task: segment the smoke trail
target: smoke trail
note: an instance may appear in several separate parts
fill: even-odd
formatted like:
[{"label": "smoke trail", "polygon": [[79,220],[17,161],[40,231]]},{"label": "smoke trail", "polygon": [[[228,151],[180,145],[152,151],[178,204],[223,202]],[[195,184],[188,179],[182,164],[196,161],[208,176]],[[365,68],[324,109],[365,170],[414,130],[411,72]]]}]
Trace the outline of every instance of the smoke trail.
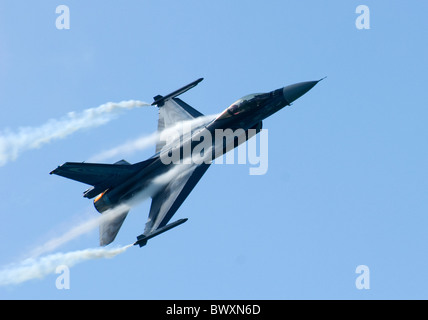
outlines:
[{"label": "smoke trail", "polygon": [[131,100],[117,103],[109,102],[98,107],[87,109],[79,113],[73,112],[68,113],[66,117],[59,119],[51,119],[44,124],[38,127],[20,127],[17,132],[13,132],[6,130],[0,133],[0,167],[11,161],[15,160],[19,155],[26,150],[37,149],[53,140],[62,139],[81,129],[96,127],[105,124],[113,119],[116,114],[121,110],[150,105],[141,101]]},{"label": "smoke trail", "polygon": [[213,115],[203,116],[190,120],[179,122],[173,126],[166,128],[162,131],[155,132],[148,135],[142,136],[134,140],[129,141],[122,144],[109,150],[104,151],[98,154],[91,157],[87,162],[100,162],[120,156],[130,155],[138,151],[141,151],[149,147],[158,142],[161,138],[165,138],[169,136],[178,136],[188,129],[194,130],[199,127],[209,122],[219,115],[215,114]]},{"label": "smoke trail", "polygon": [[111,258],[119,254],[124,252],[134,244],[116,248],[109,248],[103,247],[99,248],[74,251],[66,253],[56,253],[45,256],[41,255],[55,249],[61,245],[72,240],[77,237],[92,230],[100,225],[100,223],[112,220],[116,217],[145,199],[157,192],[160,187],[179,176],[188,174],[192,167],[191,165],[172,165],[170,170],[165,173],[153,179],[150,187],[135,197],[131,203],[123,204],[109,210],[98,217],[85,222],[73,228],[68,232],[59,237],[53,239],[35,249],[28,258],[19,263],[11,264],[0,269],[0,286],[13,285],[22,283],[26,281],[39,278],[40,279],[55,272],[57,267],[61,265],[65,265],[70,268],[78,263],[88,260],[104,258]]},{"label": "smoke trail", "polygon": [[35,259],[33,258],[27,259],[17,264],[14,264],[7,266],[0,271],[0,286],[13,285],[19,284],[32,279],[40,279],[55,272],[56,268],[61,265],[65,265],[69,268],[77,264],[87,260],[106,258],[112,258],[119,254],[124,252],[133,245],[129,245],[117,248],[100,248],[80,250],[66,253],[57,253]]},{"label": "smoke trail", "polygon": [[117,217],[125,211],[130,210],[130,206],[123,204],[110,209],[103,214],[95,217],[77,225],[73,227],[68,231],[57,237],[51,239],[45,243],[37,247],[31,251],[30,256],[33,258],[37,257],[48,252],[50,252],[80,236],[86,234],[99,227],[101,223],[106,222],[113,219]]},{"label": "smoke trail", "polygon": [[[120,215],[125,211],[130,209],[142,201],[154,195],[164,185],[182,175],[188,175],[193,165],[177,164],[179,165],[172,165],[170,170],[152,180],[150,186],[134,198],[130,203],[122,204],[105,212],[97,217],[84,222],[72,228],[67,232],[58,237],[52,239],[32,251],[31,258],[26,259],[19,263],[8,265],[0,270],[0,286],[12,285],[22,283],[31,279],[42,278],[54,272],[59,265],[64,265],[71,267],[79,263],[87,260],[105,258],[111,258],[126,251],[133,244],[117,248],[102,248],[81,250],[65,253],[58,253],[42,256],[44,254],[55,249],[64,244],[100,226],[100,224],[114,219]],[[135,144],[128,143],[124,146],[119,146],[122,152],[132,152],[138,150],[145,143]],[[203,117],[190,121],[193,126],[202,125],[214,116],[207,117]],[[160,132],[145,138],[153,144],[159,138]],[[165,130],[178,130],[181,124],[178,125]],[[164,129],[163,133],[167,133]]]},{"label": "smoke trail", "polygon": [[128,211],[143,201],[155,195],[160,189],[163,186],[170,181],[183,174],[187,174],[188,170],[191,169],[191,165],[180,165],[172,166],[171,169],[159,176],[154,178],[151,182],[148,188],[145,189],[133,198],[130,202],[121,204],[104,212],[104,213],[77,225],[73,227],[68,231],[57,237],[53,238],[32,250],[29,257],[37,257],[48,252],[50,252],[80,236],[86,234],[99,227],[103,223],[112,221],[122,214],[123,212]]},{"label": "smoke trail", "polygon": [[120,156],[129,155],[137,151],[141,151],[156,143],[159,138],[159,134],[156,132],[146,136],[142,136],[134,140],[125,143],[109,150],[104,151],[97,155],[91,157],[87,162],[100,162]]}]

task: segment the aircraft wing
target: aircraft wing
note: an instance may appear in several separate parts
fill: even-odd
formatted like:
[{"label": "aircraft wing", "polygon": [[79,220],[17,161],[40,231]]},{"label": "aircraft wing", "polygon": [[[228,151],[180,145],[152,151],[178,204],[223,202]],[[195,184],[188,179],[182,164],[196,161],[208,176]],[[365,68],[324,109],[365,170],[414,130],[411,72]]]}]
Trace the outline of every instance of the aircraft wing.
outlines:
[{"label": "aircraft wing", "polygon": [[176,178],[171,180],[166,186],[153,197],[150,212],[143,236],[148,236],[166,225],[196,185],[209,167],[211,165],[203,163],[199,165],[194,164],[192,165],[182,165],[184,172]]},{"label": "aircraft wing", "polygon": [[124,160],[119,161],[114,164],[82,163],[67,162],[49,173],[61,176],[93,186],[93,187],[84,192],[84,196],[90,199],[94,197],[107,189],[115,186],[122,182],[143,168],[147,166],[157,159],[155,158],[150,158],[148,160],[132,165]]},{"label": "aircraft wing", "polygon": [[131,165],[109,164],[87,163],[82,163],[68,162],[60,166],[51,172],[49,174],[55,174],[93,186],[97,185],[101,183],[107,179],[114,180],[118,180],[124,176],[128,176],[132,175],[135,171],[135,167]]}]

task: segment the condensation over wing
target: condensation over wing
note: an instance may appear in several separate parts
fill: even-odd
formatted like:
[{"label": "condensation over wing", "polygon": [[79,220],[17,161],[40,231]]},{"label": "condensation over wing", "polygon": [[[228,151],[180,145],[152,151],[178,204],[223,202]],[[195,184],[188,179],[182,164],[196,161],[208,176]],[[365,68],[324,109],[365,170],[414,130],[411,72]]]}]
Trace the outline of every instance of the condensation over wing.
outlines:
[{"label": "condensation over wing", "polygon": [[203,164],[199,165],[191,165],[190,169],[185,167],[187,165],[183,165],[183,173],[166,185],[158,194],[153,197],[150,211],[147,223],[145,228],[144,235],[148,235],[158,229],[166,225],[199,181],[211,164]]},{"label": "condensation over wing", "polygon": [[[157,105],[159,109],[158,132],[162,132],[163,130],[170,127],[179,122],[190,120],[204,115],[196,110],[186,103],[177,97],[182,94],[191,89],[200,83],[204,78],[200,78],[187,85],[165,96],[159,95],[154,97],[154,101],[151,105]],[[165,141],[159,141],[156,146],[156,153],[160,152],[165,145]]]},{"label": "condensation over wing", "polygon": [[[180,99],[178,98],[171,98],[173,99],[166,100],[163,105],[159,109],[158,132],[162,132],[163,130],[172,126],[180,122],[188,121],[204,115]],[[156,145],[156,153],[161,151],[161,150],[165,145],[165,141],[159,141]]]}]

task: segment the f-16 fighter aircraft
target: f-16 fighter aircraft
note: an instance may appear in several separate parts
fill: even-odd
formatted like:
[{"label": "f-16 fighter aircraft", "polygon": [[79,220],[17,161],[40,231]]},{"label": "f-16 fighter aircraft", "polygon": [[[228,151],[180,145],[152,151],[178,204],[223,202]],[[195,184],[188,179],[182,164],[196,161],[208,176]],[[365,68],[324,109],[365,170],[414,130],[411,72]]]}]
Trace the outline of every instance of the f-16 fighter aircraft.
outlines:
[{"label": "f-16 fighter aircraft", "polygon": [[[181,219],[169,224],[168,223],[209,167],[213,159],[234,148],[262,130],[262,121],[305,94],[321,80],[297,83],[266,93],[248,95],[236,101],[215,118],[208,119],[200,112],[177,97],[202,82],[201,78],[165,96],[157,95],[152,105],[159,107],[158,133],[164,132],[180,123],[196,119],[202,119],[197,127],[172,139],[159,140],[156,146],[156,154],[142,162],[131,164],[123,160],[112,164],[82,163],[68,162],[55,169],[51,173],[81,182],[93,186],[84,192],[84,198],[94,198],[94,205],[97,211],[107,215],[111,208],[119,208],[150,188],[152,202],[144,233],[138,236],[135,245],[144,246],[148,240],[187,221],[187,219]],[[122,211],[111,219],[107,219],[100,224],[100,245],[104,246],[113,242],[129,211],[130,207],[125,206]],[[224,139],[210,142],[211,150],[206,152],[203,161],[184,161],[190,156],[183,150],[195,150],[203,137],[214,136],[217,129],[232,135],[232,140]],[[152,188],[155,180],[161,176],[168,178],[156,182],[156,188]],[[178,161],[170,161],[174,153]],[[174,175],[166,176],[171,170],[175,170]],[[235,135],[240,132],[240,136]]]}]

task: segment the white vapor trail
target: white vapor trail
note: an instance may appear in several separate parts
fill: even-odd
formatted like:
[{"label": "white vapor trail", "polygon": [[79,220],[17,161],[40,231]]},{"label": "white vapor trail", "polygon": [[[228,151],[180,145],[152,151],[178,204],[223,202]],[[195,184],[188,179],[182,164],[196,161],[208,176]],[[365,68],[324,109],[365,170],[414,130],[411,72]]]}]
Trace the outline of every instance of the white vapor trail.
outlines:
[{"label": "white vapor trail", "polygon": [[90,108],[80,112],[69,112],[66,117],[59,119],[50,119],[44,124],[38,127],[20,127],[17,132],[13,132],[8,129],[0,133],[0,167],[11,161],[16,160],[21,153],[27,150],[36,149],[54,140],[62,139],[70,135],[79,130],[95,127],[105,124],[113,119],[116,114],[121,110],[126,109],[131,109],[137,107],[147,106],[150,104],[136,100],[130,100],[117,103],[109,102],[94,108]]},{"label": "white vapor trail", "polygon": [[46,253],[50,252],[67,243],[79,237],[80,236],[88,233],[100,226],[100,224],[107,221],[112,220],[117,217],[125,211],[130,210],[130,206],[123,204],[110,209],[104,213],[81,223],[73,227],[68,231],[64,233],[60,236],[53,238],[41,245],[32,250],[30,254],[30,257],[34,258]]},{"label": "white vapor trail", "polygon": [[[171,165],[170,170],[153,179],[147,188],[134,198],[131,202],[119,205],[96,217],[79,224],[57,237],[53,238],[36,248],[30,253],[30,257],[18,263],[10,264],[0,269],[0,286],[15,285],[31,280],[44,277],[55,272],[58,266],[63,265],[70,267],[87,260],[105,258],[111,258],[126,251],[132,244],[116,248],[93,248],[63,253],[57,253],[47,254],[62,245],[98,227],[103,223],[113,220],[124,212],[129,210],[142,201],[154,195],[166,184],[180,176],[189,174],[193,166],[184,164]],[[131,153],[142,149],[158,141],[160,134],[168,134],[168,129],[173,133],[182,127],[184,123],[191,124],[193,128],[204,124],[216,115],[202,117],[182,123],[167,129],[125,144],[100,155],[98,155],[98,159],[113,157],[123,153]],[[99,116],[112,111],[92,111],[90,115],[81,114],[79,118],[85,118],[79,126],[77,120],[74,125],[79,128],[93,126],[101,120]],[[4,155],[12,152],[5,147],[4,136],[0,136],[0,165],[10,159]],[[60,137],[62,137],[58,128],[57,136],[53,134],[45,134],[45,138],[50,137],[47,141]],[[69,119],[63,120],[63,127],[74,117],[69,115]],[[30,143],[23,143],[24,149],[29,149]],[[141,102],[134,102],[126,105],[144,104]],[[37,139],[33,139],[33,143],[44,143]],[[103,105],[101,109],[116,107]],[[22,152],[19,147],[16,152]]]},{"label": "white vapor trail", "polygon": [[91,157],[87,162],[100,162],[120,156],[129,155],[133,154],[134,152],[141,151],[149,147],[158,142],[161,137],[175,136],[185,130],[190,129],[188,128],[194,129],[207,123],[218,116],[218,114],[211,115],[203,116],[194,119],[185,121],[179,122],[172,126],[164,129],[163,131],[159,131],[146,135],[142,136],[138,138],[124,143],[118,146],[100,153]]},{"label": "white vapor trail", "polygon": [[103,223],[113,220],[122,214],[123,212],[128,211],[143,201],[155,195],[165,184],[181,175],[186,174],[191,167],[188,165],[181,164],[172,167],[171,169],[152,180],[148,188],[147,188],[134,197],[131,202],[121,204],[108,210],[102,214],[98,215],[98,216],[83,222],[73,227],[68,231],[57,237],[51,239],[43,244],[38,246],[30,252],[30,257],[37,257],[48,252],[50,252],[82,235],[86,234],[99,227]]},{"label": "white vapor trail", "polygon": [[96,248],[74,251],[66,253],[57,253],[38,258],[29,258],[17,264],[14,264],[7,266],[0,271],[0,286],[13,285],[19,284],[32,279],[40,279],[55,272],[58,266],[65,265],[69,268],[83,261],[104,258],[112,258],[117,255],[124,252],[134,244],[129,244],[129,245],[116,248]]},{"label": "white vapor trail", "polygon": [[[186,174],[190,168],[183,164],[174,166],[169,170],[163,174],[155,178],[151,182],[150,187],[142,191],[139,195],[134,198],[132,203],[121,204],[109,210],[95,218],[86,221],[72,228],[58,237],[54,238],[39,246],[32,251],[31,256],[34,257],[54,250],[60,246],[82,235],[87,233],[100,226],[104,222],[108,220],[113,220],[124,212],[129,210],[134,206],[152,196],[165,184],[181,175]],[[209,115],[178,123],[170,128],[165,129],[161,132],[156,132],[150,135],[142,137],[124,144],[105,152],[91,158],[90,162],[96,162],[119,155],[128,154],[142,149],[158,141],[161,134],[172,134],[189,124],[193,128],[200,126],[218,115]]]},{"label": "white vapor trail", "polygon": [[155,132],[149,135],[145,135],[133,140],[128,141],[123,144],[113,148],[109,150],[104,151],[88,159],[88,162],[101,162],[119,156],[129,155],[137,151],[141,151],[151,146],[156,143],[159,138],[158,132]]},{"label": "white vapor trail", "polygon": [[72,228],[67,232],[58,237],[51,239],[44,244],[36,248],[30,253],[30,257],[18,263],[8,265],[0,269],[0,286],[15,285],[34,279],[40,279],[55,272],[57,267],[61,265],[65,265],[70,268],[78,263],[88,260],[104,258],[111,258],[119,254],[124,252],[134,244],[131,244],[117,248],[109,248],[105,247],[97,248],[93,248],[65,253],[56,253],[43,255],[76,238],[91,231],[99,226],[100,224],[114,219],[125,211],[130,209],[142,201],[153,195],[165,184],[183,174],[188,174],[191,165],[176,165],[163,174],[153,179],[149,187],[135,197],[131,203],[122,204],[117,206],[94,218],[84,222]]}]

